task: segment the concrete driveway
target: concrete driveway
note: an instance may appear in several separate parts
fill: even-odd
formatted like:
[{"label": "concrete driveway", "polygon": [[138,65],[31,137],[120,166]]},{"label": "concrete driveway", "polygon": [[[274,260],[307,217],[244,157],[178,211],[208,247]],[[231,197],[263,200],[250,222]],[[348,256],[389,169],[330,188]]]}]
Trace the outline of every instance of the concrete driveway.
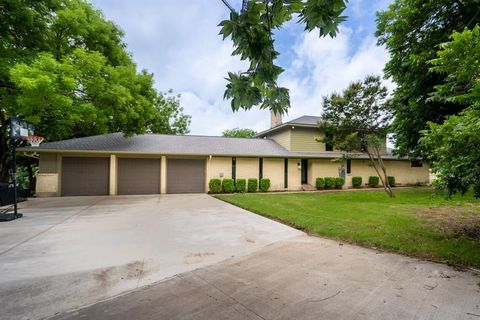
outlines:
[{"label": "concrete driveway", "polygon": [[226,319],[235,320],[251,319],[258,320],[287,319],[330,320],[424,320],[480,319],[480,289],[477,284],[480,278],[471,273],[456,271],[448,266],[344,244],[329,240],[303,235],[272,244],[247,256],[236,257],[214,265],[184,273],[162,282],[101,303],[53,318],[59,320],[100,319],[105,320],[187,319],[206,320]]},{"label": "concrete driveway", "polygon": [[298,236],[301,232],[202,194],[191,195],[47,198],[30,200],[21,205],[24,218],[11,222],[0,224],[0,319],[38,319],[97,302],[129,290],[141,287],[175,275],[217,263],[231,257],[246,255],[275,242]]}]

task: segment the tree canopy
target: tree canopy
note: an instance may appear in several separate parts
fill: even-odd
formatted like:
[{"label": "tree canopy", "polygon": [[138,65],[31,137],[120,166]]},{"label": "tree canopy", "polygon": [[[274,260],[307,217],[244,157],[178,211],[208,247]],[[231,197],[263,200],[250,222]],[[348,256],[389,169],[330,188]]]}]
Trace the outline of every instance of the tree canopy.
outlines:
[{"label": "tree canopy", "polygon": [[392,116],[390,110],[387,88],[381,84],[380,76],[367,76],[364,80],[351,83],[341,94],[334,93],[329,96],[324,97],[321,121],[319,126],[321,130],[326,133],[324,137],[318,140],[331,145],[343,152],[345,158],[354,158],[361,152],[367,154],[385,189],[391,198],[395,195],[389,185],[387,171],[382,156],[385,152],[387,134]]},{"label": "tree canopy", "polygon": [[439,45],[447,41],[453,31],[461,31],[466,27],[472,27],[480,21],[478,10],[480,4],[479,0],[463,1],[441,0],[395,0],[388,9],[377,14],[377,31],[378,43],[386,46],[390,54],[390,59],[385,68],[385,74],[397,84],[392,105],[395,116],[393,123],[393,129],[396,142],[397,152],[403,155],[417,156],[422,153],[418,142],[421,135],[421,130],[426,129],[428,121],[440,123],[449,115],[456,114],[465,108],[461,103],[451,100],[431,101],[430,93],[435,92],[434,87],[442,83],[445,79],[445,75],[434,69],[430,71],[429,61],[435,58]]},{"label": "tree canopy", "polygon": [[158,92],[153,88],[153,76],[144,70],[139,72],[126,48],[122,31],[85,0],[55,0],[33,1],[4,0],[0,4],[0,179],[5,179],[7,150],[7,119],[11,116],[18,116],[35,124],[39,134],[45,136],[49,141],[119,131],[129,135],[147,132],[176,134],[188,132],[189,116],[185,115],[176,97]]},{"label": "tree canopy", "polygon": [[222,136],[226,137],[245,138],[254,138],[256,134],[256,132],[254,130],[246,128],[235,128],[233,129],[228,129],[223,131]]},{"label": "tree canopy", "polygon": [[277,80],[283,69],[274,63],[279,54],[274,48],[273,29],[280,29],[284,23],[295,17],[299,17],[299,23],[304,23],[306,31],[318,30],[320,36],[329,36],[334,37],[338,31],[338,25],[347,18],[341,15],[346,6],[346,0],[332,0],[328,1],[320,0],[248,0],[241,12],[231,10],[230,19],[222,21],[220,34],[225,38],[231,37],[234,47],[232,55],[236,55],[249,62],[248,70],[241,72],[229,72],[226,79],[228,83],[225,91],[224,98],[231,99],[231,107],[234,112],[240,109],[248,110],[257,105],[261,109],[270,109],[279,114],[285,113],[290,106],[289,89],[277,86]]},{"label": "tree canopy", "polygon": [[435,87],[436,91],[431,94],[430,101],[447,101],[465,106],[464,110],[457,115],[450,116],[441,124],[430,122],[428,130],[423,131],[424,136],[421,141],[428,159],[432,162],[432,168],[437,174],[436,186],[452,195],[458,192],[464,194],[472,187],[476,198],[480,198],[480,140],[480,28],[478,24],[473,30],[466,30],[460,33],[453,33],[450,42],[441,45],[441,49],[437,54],[437,58],[431,61],[433,71],[440,73],[445,77],[445,81]]}]

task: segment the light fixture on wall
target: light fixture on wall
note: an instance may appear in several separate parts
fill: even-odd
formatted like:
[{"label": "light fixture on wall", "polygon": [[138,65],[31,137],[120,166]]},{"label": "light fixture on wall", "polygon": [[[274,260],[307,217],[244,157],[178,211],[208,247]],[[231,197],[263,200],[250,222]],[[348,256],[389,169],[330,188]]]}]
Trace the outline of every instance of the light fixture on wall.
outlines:
[{"label": "light fixture on wall", "polygon": [[298,162],[297,165],[299,170],[301,170],[302,166],[301,167],[301,162]]}]

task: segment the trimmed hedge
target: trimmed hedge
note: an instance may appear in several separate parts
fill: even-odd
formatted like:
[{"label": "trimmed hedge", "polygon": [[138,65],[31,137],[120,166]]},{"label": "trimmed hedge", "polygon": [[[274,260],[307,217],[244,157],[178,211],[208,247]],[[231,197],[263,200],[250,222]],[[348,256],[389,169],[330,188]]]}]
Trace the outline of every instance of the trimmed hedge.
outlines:
[{"label": "trimmed hedge", "polygon": [[342,188],[345,182],[344,178],[342,177],[336,177],[335,180],[335,188],[340,189]]},{"label": "trimmed hedge", "polygon": [[325,188],[325,180],[323,178],[319,177],[318,178],[317,176],[315,185],[317,190],[320,190]]},{"label": "trimmed hedge", "polygon": [[324,179],[325,185],[325,189],[333,189],[335,186],[335,178],[333,177],[327,177]]},{"label": "trimmed hedge", "polygon": [[355,188],[360,188],[362,185],[362,177],[360,176],[356,176],[352,177],[352,186]]},{"label": "trimmed hedge", "polygon": [[260,178],[260,187],[259,187],[262,192],[267,192],[270,188],[270,179],[266,178],[262,178],[261,180]]},{"label": "trimmed hedge", "polygon": [[372,187],[377,187],[379,184],[379,177],[377,176],[370,176],[369,178],[368,185]]},{"label": "trimmed hedge", "polygon": [[249,180],[248,178],[247,190],[249,193],[253,193],[257,191],[258,187],[258,180],[255,178],[250,178]]},{"label": "trimmed hedge", "polygon": [[389,184],[391,187],[395,187],[396,183],[395,177],[393,176],[388,176],[388,180]]},{"label": "trimmed hedge", "polygon": [[236,192],[245,193],[246,189],[246,179],[240,178],[242,179],[236,179],[236,181],[235,188]]},{"label": "trimmed hedge", "polygon": [[232,179],[223,179],[222,184],[222,188],[224,193],[233,193],[235,190],[234,180]]},{"label": "trimmed hedge", "polygon": [[221,179],[215,178],[214,179],[210,179],[209,184],[209,189],[210,193],[220,193],[222,190],[222,183]]}]

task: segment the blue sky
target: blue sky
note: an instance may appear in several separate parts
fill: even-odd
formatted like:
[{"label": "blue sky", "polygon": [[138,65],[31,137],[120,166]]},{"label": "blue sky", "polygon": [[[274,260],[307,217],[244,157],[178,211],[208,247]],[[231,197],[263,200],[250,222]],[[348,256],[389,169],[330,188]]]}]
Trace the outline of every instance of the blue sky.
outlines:
[{"label": "blue sky", "polygon": [[[171,90],[181,95],[180,102],[186,113],[192,115],[191,134],[220,135],[223,130],[238,127],[252,128],[258,132],[269,127],[269,111],[254,110],[232,113],[229,102],[223,99],[227,71],[237,71],[245,69],[245,64],[236,57],[231,57],[232,45],[229,39],[222,42],[217,24],[228,17],[229,11],[220,0],[178,0],[174,1],[160,0],[92,0],[93,4],[104,13],[106,18],[115,22],[125,33],[125,42],[139,68],[145,69],[154,74],[155,86],[161,91]],[[292,107],[284,118],[288,120],[303,115],[321,115],[321,97],[334,91],[340,91],[351,82],[362,78],[368,74],[381,74],[385,63],[388,59],[388,51],[376,45],[375,33],[375,12],[386,8],[391,1],[350,0],[346,12],[348,19],[342,26],[336,38],[319,38],[317,32],[305,33],[302,26],[292,21],[275,33],[276,48],[281,53],[278,62],[285,70],[278,82],[290,89]],[[240,9],[242,0],[229,0],[235,8]],[[392,84],[386,80],[386,85],[392,89]]]}]

